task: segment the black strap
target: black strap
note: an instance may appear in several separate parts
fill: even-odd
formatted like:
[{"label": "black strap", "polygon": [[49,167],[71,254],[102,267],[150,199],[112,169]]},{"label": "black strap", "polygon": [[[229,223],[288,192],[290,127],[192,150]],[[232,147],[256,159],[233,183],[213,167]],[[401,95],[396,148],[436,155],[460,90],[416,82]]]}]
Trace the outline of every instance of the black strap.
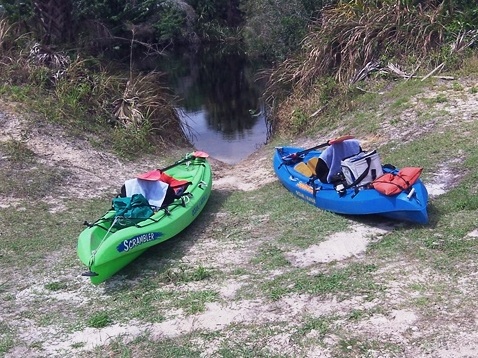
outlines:
[{"label": "black strap", "polygon": [[398,173],[396,174],[390,173],[395,177],[397,177],[401,179],[405,184],[405,186],[404,187],[400,185],[397,183],[389,181],[379,180],[374,181],[375,183],[379,183],[390,184],[394,185],[403,191],[407,190],[411,185],[409,181],[408,181],[400,175]]},{"label": "black strap", "polygon": [[359,183],[367,176],[370,169],[371,162],[371,158],[369,156],[367,159],[366,157],[367,167],[361,175],[353,182],[352,183],[345,186],[346,188],[347,189],[355,186]]},{"label": "black strap", "polygon": [[397,172],[396,176],[403,180],[406,185],[406,189],[407,188],[411,186],[410,182],[403,177],[403,176],[398,173]]}]

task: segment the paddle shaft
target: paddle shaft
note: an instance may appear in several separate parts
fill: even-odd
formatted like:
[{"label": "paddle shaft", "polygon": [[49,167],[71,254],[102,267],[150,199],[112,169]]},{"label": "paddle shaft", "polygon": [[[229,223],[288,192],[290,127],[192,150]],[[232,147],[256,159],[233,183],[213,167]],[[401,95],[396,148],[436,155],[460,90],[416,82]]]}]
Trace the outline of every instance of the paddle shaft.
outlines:
[{"label": "paddle shaft", "polygon": [[195,151],[191,156],[188,156],[166,167],[159,169],[159,171],[163,172],[174,167],[183,163],[194,159],[195,158],[207,158],[207,156],[201,152],[200,153],[202,154],[200,154],[194,155]]},{"label": "paddle shaft", "polygon": [[293,153],[288,155],[288,157],[291,156],[295,157],[300,156],[306,154],[311,151],[323,147],[344,141],[349,139],[353,139],[355,137],[350,135],[345,135],[347,136],[344,136],[333,139],[328,140],[328,141],[313,147],[304,150],[299,152]]}]

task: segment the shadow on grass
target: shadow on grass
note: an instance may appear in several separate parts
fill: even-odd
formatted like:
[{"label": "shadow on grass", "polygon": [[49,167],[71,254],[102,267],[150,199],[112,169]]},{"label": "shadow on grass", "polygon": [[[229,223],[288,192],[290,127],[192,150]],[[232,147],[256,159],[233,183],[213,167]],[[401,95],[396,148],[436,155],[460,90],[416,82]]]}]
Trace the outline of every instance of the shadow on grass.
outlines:
[{"label": "shadow on grass", "polygon": [[183,258],[203,235],[202,235],[214,221],[214,213],[219,212],[222,205],[231,193],[227,192],[213,190],[206,206],[193,223],[177,235],[168,240],[150,248],[144,253],[105,282],[105,290],[110,293],[123,289],[117,285],[122,281],[126,284],[130,284],[134,281],[148,280],[153,279],[162,281],[161,277],[167,276],[168,271],[173,267],[177,267],[183,262]]}]

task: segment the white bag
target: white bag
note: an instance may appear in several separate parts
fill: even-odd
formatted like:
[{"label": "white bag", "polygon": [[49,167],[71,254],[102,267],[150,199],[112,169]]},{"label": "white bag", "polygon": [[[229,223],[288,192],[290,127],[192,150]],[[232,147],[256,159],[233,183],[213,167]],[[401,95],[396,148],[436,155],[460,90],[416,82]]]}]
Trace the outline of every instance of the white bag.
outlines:
[{"label": "white bag", "polygon": [[370,183],[377,178],[383,175],[382,165],[378,154],[375,150],[367,152],[361,152],[353,156],[344,159],[341,162],[342,171],[349,186],[362,186]]}]

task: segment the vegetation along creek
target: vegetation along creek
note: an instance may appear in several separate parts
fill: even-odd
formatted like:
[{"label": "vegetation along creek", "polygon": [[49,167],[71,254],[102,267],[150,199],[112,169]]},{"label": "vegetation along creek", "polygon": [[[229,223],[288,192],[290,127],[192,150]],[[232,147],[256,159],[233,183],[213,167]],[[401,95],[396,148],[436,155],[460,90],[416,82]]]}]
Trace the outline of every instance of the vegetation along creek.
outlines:
[{"label": "vegetation along creek", "polygon": [[256,76],[257,70],[261,68],[254,60],[249,59],[241,47],[230,45],[227,49],[217,46],[207,46],[195,51],[177,50],[166,56],[160,56],[155,64],[159,68],[167,69],[166,73],[168,80],[174,92],[180,99],[177,109],[181,120],[190,131],[186,132],[195,148],[207,151],[211,156],[228,164],[234,164],[245,158],[267,142],[269,133],[265,107],[261,97],[264,86]]},{"label": "vegetation along creek", "polygon": [[[414,357],[478,357],[477,315],[478,197],[478,105],[477,4],[468,1],[416,0],[313,1],[211,0],[72,1],[58,0],[14,1],[0,0],[0,223],[0,357]],[[420,178],[428,191],[427,223],[414,223],[377,216],[342,215],[318,208],[295,196],[281,184],[272,166],[276,146],[308,148],[345,135],[353,135],[365,150],[377,149],[382,163],[423,168]],[[95,265],[81,262],[78,251],[79,236],[87,227],[108,212],[126,182],[142,175],[159,176],[157,168],[177,167],[172,173],[188,177],[191,159],[176,163],[187,155],[194,155],[194,168],[211,168],[211,181],[191,179],[191,190],[211,189],[207,196],[175,192],[177,207],[186,213],[191,202],[194,221],[169,239],[151,247],[98,285],[82,274]],[[198,147],[178,108],[194,111],[207,107],[210,123],[225,125],[241,111],[244,132],[253,127],[256,119],[246,114],[266,113],[267,142],[231,161]],[[197,84],[188,87],[189,68],[219,83],[221,78],[202,67],[207,45],[221,49],[216,57],[226,68],[227,54],[240,47],[251,62],[265,64],[258,67],[244,67],[212,96]],[[157,56],[166,56],[181,47],[200,55],[197,66],[185,66],[173,87],[168,68],[141,67]],[[260,83],[260,87],[234,114],[224,102],[210,103],[228,94],[227,89]],[[125,239],[118,247],[129,251],[165,236],[148,233]],[[180,87],[200,93],[205,105],[183,102],[197,97],[181,97]]]}]

